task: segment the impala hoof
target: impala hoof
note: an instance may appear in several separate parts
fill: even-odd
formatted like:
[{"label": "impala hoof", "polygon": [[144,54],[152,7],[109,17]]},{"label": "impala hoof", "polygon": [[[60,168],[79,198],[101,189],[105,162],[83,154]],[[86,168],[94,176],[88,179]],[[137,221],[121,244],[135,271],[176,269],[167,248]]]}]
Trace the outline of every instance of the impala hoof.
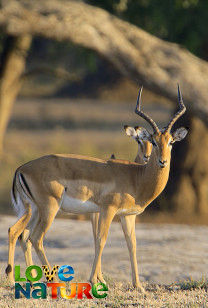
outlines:
[{"label": "impala hoof", "polygon": [[106,282],[101,273],[99,276],[98,274],[98,278],[99,282],[100,282],[104,284],[106,284]]},{"label": "impala hoof", "polygon": [[146,291],[145,290],[141,285],[142,284],[135,284],[132,286],[143,294],[146,295]]},{"label": "impala hoof", "polygon": [[93,279],[89,279],[89,281],[91,284],[92,285],[99,283],[98,282],[97,278],[91,278]]}]

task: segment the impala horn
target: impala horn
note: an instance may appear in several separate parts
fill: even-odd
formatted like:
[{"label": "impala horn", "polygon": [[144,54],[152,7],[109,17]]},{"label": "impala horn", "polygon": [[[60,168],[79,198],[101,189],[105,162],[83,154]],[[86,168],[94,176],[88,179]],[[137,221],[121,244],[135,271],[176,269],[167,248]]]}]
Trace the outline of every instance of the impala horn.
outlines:
[{"label": "impala horn", "polygon": [[178,85],[178,97],[179,105],[179,109],[169,123],[166,128],[165,131],[170,132],[171,129],[175,122],[185,113],[186,109],[186,108],[183,102],[182,93],[181,95],[179,84]]},{"label": "impala horn", "polygon": [[141,96],[143,88],[143,85],[139,90],[136,106],[135,111],[135,113],[145,119],[152,127],[154,132],[160,133],[160,131],[157,125],[153,120],[153,119],[148,116],[148,115],[141,111]]}]

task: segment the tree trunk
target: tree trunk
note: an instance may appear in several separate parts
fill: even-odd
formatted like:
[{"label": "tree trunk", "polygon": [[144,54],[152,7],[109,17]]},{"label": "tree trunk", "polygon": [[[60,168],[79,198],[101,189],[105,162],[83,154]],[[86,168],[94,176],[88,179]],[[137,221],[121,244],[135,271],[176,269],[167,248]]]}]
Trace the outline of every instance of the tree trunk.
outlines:
[{"label": "tree trunk", "polygon": [[2,62],[1,74],[0,85],[0,154],[3,150],[3,142],[5,133],[10,116],[11,112],[12,112],[13,104],[20,89],[22,83],[22,79],[21,77],[23,72],[24,72],[27,53],[30,47],[31,41],[31,35],[23,35],[16,37],[9,37],[10,44],[6,46],[6,51],[4,54],[4,58]]}]

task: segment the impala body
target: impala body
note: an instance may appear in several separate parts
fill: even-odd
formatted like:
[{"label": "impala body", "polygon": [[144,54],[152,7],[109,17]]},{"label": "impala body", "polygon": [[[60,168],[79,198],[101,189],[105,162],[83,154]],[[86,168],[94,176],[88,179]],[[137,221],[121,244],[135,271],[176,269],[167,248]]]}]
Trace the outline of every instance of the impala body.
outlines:
[{"label": "impala body", "polygon": [[[19,185],[24,186],[24,191],[30,201],[35,204],[40,204],[43,208],[45,201],[53,197],[57,202],[60,210],[76,214],[81,213],[91,213],[100,212],[100,208],[113,204],[116,209],[116,214],[124,214],[140,213],[154,199],[156,194],[159,194],[166,184],[169,172],[169,168],[162,169],[158,166],[154,173],[150,173],[156,161],[155,156],[145,165],[141,165],[137,163],[121,160],[104,160],[82,156],[68,155],[48,155],[27,163],[17,170],[15,181],[19,181]],[[17,188],[14,192],[14,197],[15,201],[21,198]],[[151,175],[151,187],[148,183],[146,190],[142,187],[141,182],[149,183]],[[36,175],[31,177],[31,173]],[[164,175],[166,179],[164,182]]]},{"label": "impala body", "polygon": [[140,127],[133,128],[125,126],[126,134],[134,138],[139,144],[143,144],[143,150],[148,149],[150,155],[143,154],[143,158],[150,161],[142,166],[138,161],[142,158],[137,155],[136,163],[123,160],[104,160],[76,155],[52,155],[41,157],[18,168],[15,174],[12,192],[12,199],[18,214],[18,221],[9,230],[9,250],[8,265],[6,272],[12,282],[13,278],[14,251],[17,239],[20,235],[20,242],[25,254],[27,266],[32,265],[31,244],[33,245],[42,264],[50,266],[43,248],[43,241],[45,234],[51,225],[56,215],[59,210],[71,213],[99,213],[99,220],[97,228],[94,232],[95,242],[95,256],[90,279],[91,283],[97,283],[98,279],[103,282],[101,270],[101,257],[110,225],[115,215],[119,215],[129,250],[132,269],[132,275],[133,285],[144,291],[139,281],[138,274],[136,256],[135,221],[135,217],[143,211],[164,189],[168,181],[170,165],[172,143],[183,139],[188,131],[184,128],[180,128],[171,135],[170,130],[174,123],[186,110],[178,88],[180,109],[165,129],[160,130],[152,119],[140,110],[141,94],[140,89],[135,112],[149,122],[155,132],[151,134],[145,129]]}]

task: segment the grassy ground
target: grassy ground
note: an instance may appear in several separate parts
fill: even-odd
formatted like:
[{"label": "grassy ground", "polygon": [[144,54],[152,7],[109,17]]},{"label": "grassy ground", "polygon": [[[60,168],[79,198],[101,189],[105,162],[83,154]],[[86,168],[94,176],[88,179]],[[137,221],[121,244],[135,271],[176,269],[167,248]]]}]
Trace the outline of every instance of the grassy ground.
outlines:
[{"label": "grassy ground", "polygon": [[[123,234],[119,223],[113,223],[110,230],[106,246],[103,252],[102,265],[105,279],[109,288],[108,296],[103,300],[99,299],[67,300],[62,299],[52,300],[50,294],[46,300],[30,300],[22,299],[14,300],[14,290],[9,286],[4,273],[7,262],[7,230],[15,221],[15,217],[2,216],[0,220],[0,270],[1,274],[0,283],[0,307],[53,307],[151,307],[208,307],[208,297],[207,292],[208,284],[206,278],[201,279],[207,275],[208,261],[208,247],[207,243],[208,233],[208,227],[204,226],[170,225],[137,224],[136,228],[137,246],[137,257],[141,282],[147,293],[146,296],[131,288],[131,278],[130,263],[127,249]],[[56,264],[60,265],[67,264],[73,266],[75,273],[74,282],[87,282],[93,259],[93,238],[90,223],[86,221],[75,221],[63,219],[56,219],[46,236],[45,245],[46,253],[52,265]],[[24,273],[25,266],[22,252],[19,245],[16,250],[15,264],[21,264],[21,273]],[[33,254],[34,263],[39,264],[37,257]]]},{"label": "grassy ground", "polygon": [[207,284],[205,288],[200,288],[200,281],[195,283],[199,286],[193,289],[190,283],[190,289],[187,290],[183,290],[181,284],[175,284],[168,286],[163,286],[145,283],[146,295],[141,294],[136,290],[132,289],[130,285],[126,283],[116,283],[111,282],[108,284],[109,288],[108,295],[105,299],[84,299],[80,300],[76,299],[61,299],[63,298],[51,299],[51,295],[48,295],[47,299],[14,299],[14,288],[9,287],[6,280],[2,280],[0,283],[1,284],[0,295],[0,307],[67,307],[119,307],[184,307],[207,307],[208,298],[207,295]]}]

